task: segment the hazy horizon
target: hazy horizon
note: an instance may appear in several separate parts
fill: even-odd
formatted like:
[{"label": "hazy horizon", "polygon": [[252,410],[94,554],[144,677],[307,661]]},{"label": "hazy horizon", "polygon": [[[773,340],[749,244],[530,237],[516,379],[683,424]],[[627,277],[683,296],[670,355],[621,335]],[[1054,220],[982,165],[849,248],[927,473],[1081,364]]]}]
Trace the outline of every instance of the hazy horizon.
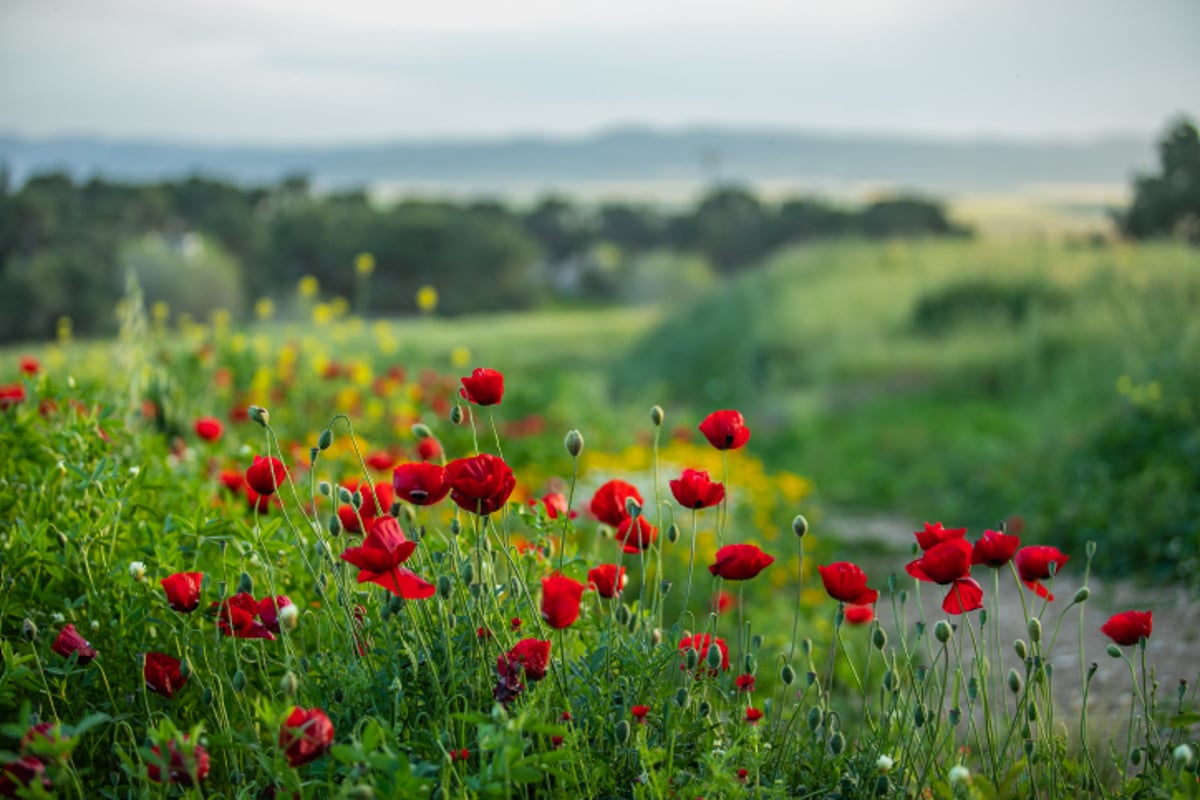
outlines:
[{"label": "hazy horizon", "polygon": [[35,139],[78,137],[215,146],[363,146],[400,141],[487,141],[516,138],[577,139],[631,127],[668,132],[686,128],[775,129],[854,138],[879,136],[950,140],[1082,140],[1156,136],[1174,114],[1200,112],[1200,2],[1157,0],[1135,5],[1077,0],[1046,4],[1030,0],[909,0],[846,0],[837,4],[734,0],[582,3],[518,0],[503,6],[480,0],[411,7],[375,0],[207,0],[164,4],[147,0],[66,0],[52,5],[36,0],[6,0],[0,7],[0,132]]}]

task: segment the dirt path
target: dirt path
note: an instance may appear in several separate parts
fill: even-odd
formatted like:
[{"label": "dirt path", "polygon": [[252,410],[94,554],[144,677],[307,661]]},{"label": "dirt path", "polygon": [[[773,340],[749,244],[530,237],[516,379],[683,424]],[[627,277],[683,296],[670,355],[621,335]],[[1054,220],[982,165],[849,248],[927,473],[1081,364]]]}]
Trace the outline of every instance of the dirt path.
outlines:
[{"label": "dirt path", "polygon": [[[1193,687],[1200,678],[1200,603],[1178,587],[1144,587],[1127,580],[1104,580],[1093,577],[1089,582],[1090,596],[1085,605],[1083,633],[1084,663],[1098,665],[1088,696],[1089,729],[1107,738],[1127,728],[1132,688],[1128,668],[1123,660],[1110,658],[1105,651],[1111,640],[1098,629],[1112,614],[1133,609],[1153,611],[1153,632],[1146,651],[1147,667],[1153,667],[1159,686],[1160,709],[1174,709],[1180,680],[1185,678]],[[820,527],[830,536],[853,542],[872,553],[860,559],[874,586],[883,589],[879,611],[885,627],[891,627],[891,614],[886,605],[887,574],[897,572],[902,585],[911,587],[912,579],[903,572],[903,565],[911,560],[912,532],[922,525],[898,516],[852,514],[827,511]],[[1054,700],[1063,718],[1077,725],[1083,697],[1079,653],[1079,608],[1068,610],[1049,659],[1053,665]],[[1010,573],[1001,572],[999,622],[1004,660],[1002,673],[1020,664],[1011,644],[1018,638],[1028,640],[1022,603]],[[1054,599],[1041,616],[1045,643],[1053,636],[1057,618],[1083,584],[1082,553],[1055,578]],[[922,606],[929,625],[948,616],[939,608],[944,594],[936,584],[922,585]],[[976,578],[985,589],[985,603],[991,608],[991,570],[977,570]],[[1026,590],[1025,599],[1033,615],[1041,606],[1042,600]],[[915,619],[916,610],[910,598],[908,618]],[[1136,647],[1126,651],[1136,658]]]}]

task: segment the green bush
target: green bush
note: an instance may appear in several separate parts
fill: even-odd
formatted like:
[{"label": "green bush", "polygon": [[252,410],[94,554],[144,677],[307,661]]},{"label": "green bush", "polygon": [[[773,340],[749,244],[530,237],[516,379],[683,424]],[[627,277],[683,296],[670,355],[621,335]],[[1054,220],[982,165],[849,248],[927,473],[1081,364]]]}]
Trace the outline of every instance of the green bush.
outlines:
[{"label": "green bush", "polygon": [[1071,299],[1064,291],[1044,281],[1006,283],[987,277],[966,280],[933,290],[921,296],[913,310],[912,321],[915,330],[925,335],[943,335],[960,326],[990,321],[1017,327],[1025,322],[1036,309],[1055,311],[1068,307]]},{"label": "green bush", "polygon": [[119,257],[123,270],[136,275],[148,305],[164,301],[175,314],[187,314],[196,319],[206,319],[214,311],[221,309],[237,314],[244,308],[241,267],[222,247],[212,240],[194,233],[172,238],[152,234],[123,247]]}]

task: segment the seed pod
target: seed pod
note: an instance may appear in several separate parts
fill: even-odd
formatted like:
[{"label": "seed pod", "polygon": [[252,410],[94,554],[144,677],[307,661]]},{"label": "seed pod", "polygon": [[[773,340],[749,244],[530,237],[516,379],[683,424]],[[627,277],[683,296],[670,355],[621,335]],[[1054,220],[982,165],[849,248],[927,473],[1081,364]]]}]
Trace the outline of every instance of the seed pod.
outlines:
[{"label": "seed pod", "polygon": [[565,434],[564,442],[564,446],[569,455],[576,459],[581,453],[584,447],[584,439],[582,435],[578,430],[572,429]]},{"label": "seed pod", "polygon": [[336,536],[341,532],[341,524],[338,515],[334,514],[330,516],[328,523],[328,527],[330,534]]},{"label": "seed pod", "polygon": [[664,412],[661,406],[657,405],[653,405],[650,411],[650,419],[653,425],[659,427],[663,424],[664,418]]},{"label": "seed pod", "polygon": [[937,641],[943,644],[947,643],[951,637],[952,633],[952,626],[945,620],[938,620],[934,627],[934,634]]},{"label": "seed pod", "polygon": [[799,538],[803,538],[809,531],[809,524],[807,520],[802,514],[797,514],[792,521],[792,529],[794,534]]},{"label": "seed pod", "polygon": [[320,435],[318,439],[318,445],[319,450],[323,451],[329,448],[333,441],[333,433],[331,429],[327,428]]}]

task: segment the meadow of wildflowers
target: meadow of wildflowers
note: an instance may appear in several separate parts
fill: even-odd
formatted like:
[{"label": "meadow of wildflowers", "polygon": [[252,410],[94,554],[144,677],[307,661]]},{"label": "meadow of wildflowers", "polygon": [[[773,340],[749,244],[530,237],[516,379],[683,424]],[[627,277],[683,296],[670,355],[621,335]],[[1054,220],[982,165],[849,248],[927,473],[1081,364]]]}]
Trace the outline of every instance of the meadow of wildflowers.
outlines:
[{"label": "meadow of wildflowers", "polygon": [[[656,405],[642,419],[591,428],[587,409],[539,414],[535,374],[502,373],[459,354],[451,372],[398,363],[386,324],[375,328],[376,349],[346,358],[329,323],[347,310],[315,304],[315,333],[292,341],[234,330],[228,319],[194,327],[161,349],[153,345],[156,322],[129,309],[117,351],[89,362],[26,358],[0,377],[0,438],[3,456],[0,681],[0,796],[45,797],[655,798],[730,797],[1198,797],[1195,685],[1157,686],[1152,613],[1134,608],[1105,619],[1087,614],[1093,545],[1067,553],[1056,541],[928,523],[913,538],[914,557],[873,575],[822,538],[806,477],[768,470],[754,455],[755,422],[734,409],[709,409],[685,420]],[[1069,654],[1086,687],[1081,718],[1063,719],[1053,695],[1058,632],[1071,624],[1098,627],[1112,640],[1107,652]],[[1096,742],[1087,725],[1086,686],[1101,663],[1129,671],[1129,725]],[[996,625],[1000,596],[1020,596],[1025,636],[1001,642]],[[1055,591],[1055,577],[1067,569],[1085,577],[1072,597]],[[936,593],[941,612],[931,619],[919,603],[921,593]]]}]

